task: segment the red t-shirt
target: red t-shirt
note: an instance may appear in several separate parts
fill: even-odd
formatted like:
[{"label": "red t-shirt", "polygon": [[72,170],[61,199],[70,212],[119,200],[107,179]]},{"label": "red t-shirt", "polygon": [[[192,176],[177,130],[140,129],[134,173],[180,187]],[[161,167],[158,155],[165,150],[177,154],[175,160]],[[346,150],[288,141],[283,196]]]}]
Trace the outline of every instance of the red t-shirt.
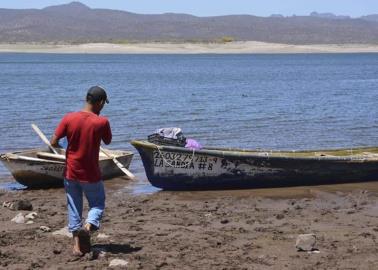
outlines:
[{"label": "red t-shirt", "polygon": [[55,136],[59,139],[67,136],[68,145],[66,153],[66,165],[64,175],[64,177],[71,180],[75,180],[83,182],[97,182],[101,180],[101,172],[99,166],[99,151],[101,140],[106,144],[110,143],[112,139],[112,135],[109,122],[107,118],[97,115],[93,113],[80,111],[78,112],[69,113],[65,115],[56,129]]}]

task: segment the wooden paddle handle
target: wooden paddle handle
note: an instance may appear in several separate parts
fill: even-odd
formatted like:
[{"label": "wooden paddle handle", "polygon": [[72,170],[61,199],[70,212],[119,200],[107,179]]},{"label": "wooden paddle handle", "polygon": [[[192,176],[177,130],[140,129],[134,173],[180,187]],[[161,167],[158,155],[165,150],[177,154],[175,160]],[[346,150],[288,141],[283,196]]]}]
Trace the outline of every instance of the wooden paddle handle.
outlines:
[{"label": "wooden paddle handle", "polygon": [[53,152],[53,153],[58,154],[59,154],[57,150],[50,144],[50,142],[47,138],[39,128],[36,124],[31,124],[31,125],[33,129],[39,136],[42,140]]},{"label": "wooden paddle handle", "polygon": [[118,161],[115,156],[110,154],[108,151],[101,147],[100,146],[100,151],[106,155],[107,157],[112,158],[113,161],[120,170],[126,174],[129,178],[133,180],[135,179],[135,175],[133,174],[123,166],[123,164]]}]

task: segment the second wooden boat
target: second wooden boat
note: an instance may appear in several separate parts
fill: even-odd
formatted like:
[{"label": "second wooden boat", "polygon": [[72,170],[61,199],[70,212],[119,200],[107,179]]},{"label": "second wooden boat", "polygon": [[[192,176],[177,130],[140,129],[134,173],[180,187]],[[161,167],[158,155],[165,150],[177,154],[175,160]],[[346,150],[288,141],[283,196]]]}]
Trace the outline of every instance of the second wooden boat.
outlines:
[{"label": "second wooden boat", "polygon": [[[63,186],[63,175],[65,164],[65,158],[63,150],[61,155],[56,155],[45,149],[32,149],[28,150],[6,153],[0,155],[0,159],[5,166],[11,173],[17,182],[30,188],[45,188],[57,186]],[[102,174],[104,180],[110,179],[116,177],[124,176],[124,173],[117,167],[112,158],[100,154],[99,163]],[[110,154],[115,156],[119,162],[121,162],[125,168],[128,168],[131,162],[133,156],[133,152],[113,150],[107,150]]]},{"label": "second wooden boat", "polygon": [[378,147],[308,151],[270,151],[212,148],[206,148],[196,151],[180,147],[158,145],[147,141],[135,140],[131,143],[140,153],[148,180],[156,187],[168,190],[178,190],[239,188],[272,187],[302,185],[329,184],[362,181],[378,180]]}]

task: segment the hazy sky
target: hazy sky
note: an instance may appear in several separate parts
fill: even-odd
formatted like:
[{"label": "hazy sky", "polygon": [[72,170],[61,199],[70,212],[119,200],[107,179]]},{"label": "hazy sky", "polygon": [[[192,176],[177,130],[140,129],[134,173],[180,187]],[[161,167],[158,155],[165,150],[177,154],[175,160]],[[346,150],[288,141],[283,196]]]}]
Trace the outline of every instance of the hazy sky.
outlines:
[{"label": "hazy sky", "polygon": [[[200,16],[206,16],[230,14],[250,14],[262,16],[267,16],[273,14],[294,15],[307,15],[313,11],[322,12],[331,12],[340,15],[350,15],[354,17],[370,14],[378,13],[378,0],[81,0],[81,2],[93,8],[105,8],[125,10],[138,13],[163,13],[168,12],[183,13],[187,13]],[[71,0],[0,0],[0,8],[42,8],[50,5],[54,5],[71,2]]]}]

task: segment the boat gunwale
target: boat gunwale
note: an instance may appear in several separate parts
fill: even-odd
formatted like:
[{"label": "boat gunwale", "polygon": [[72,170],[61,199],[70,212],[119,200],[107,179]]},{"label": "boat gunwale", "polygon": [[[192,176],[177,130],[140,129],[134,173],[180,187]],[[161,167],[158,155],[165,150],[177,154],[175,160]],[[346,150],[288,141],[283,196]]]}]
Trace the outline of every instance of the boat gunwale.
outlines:
[{"label": "boat gunwale", "polygon": [[159,145],[143,140],[132,140],[131,143],[134,147],[138,147],[147,148],[153,150],[158,149],[159,151],[163,151],[184,152],[190,154],[195,153],[205,155],[211,155],[223,157],[227,156],[231,157],[250,158],[259,158],[283,160],[295,160],[300,161],[302,160],[307,161],[312,160],[323,161],[341,161],[372,162],[378,162],[378,155],[373,157],[353,155],[345,156],[278,156],[273,154],[298,153],[311,153],[335,151],[350,151],[374,149],[378,149],[378,147],[366,147],[344,148],[337,149],[317,150],[284,151],[258,150],[247,150],[232,148],[216,148],[214,147],[204,148],[200,150],[193,150],[182,147]]},{"label": "boat gunwale", "polygon": [[65,162],[61,161],[52,160],[48,159],[44,159],[36,157],[23,156],[21,155],[10,153],[6,153],[4,154],[0,154],[0,158],[5,161],[10,161],[8,160],[17,161],[23,161],[39,163],[46,163],[61,164],[65,164]]},{"label": "boat gunwale", "polygon": [[[34,148],[32,149],[23,150],[13,151],[15,152],[0,153],[0,159],[4,161],[11,160],[15,161],[19,160],[20,161],[24,161],[40,163],[66,164],[65,163],[65,159],[64,161],[59,161],[51,159],[46,159],[38,157],[31,157],[22,155],[22,153],[36,153],[41,151],[43,149],[39,148]],[[114,156],[115,158],[119,158],[127,156],[131,156],[131,158],[134,154],[133,152],[129,151],[118,150],[114,150],[108,149],[110,153],[115,152],[120,152],[123,154],[115,154]],[[111,157],[105,156],[100,158],[99,157],[99,162],[114,159]]]}]

